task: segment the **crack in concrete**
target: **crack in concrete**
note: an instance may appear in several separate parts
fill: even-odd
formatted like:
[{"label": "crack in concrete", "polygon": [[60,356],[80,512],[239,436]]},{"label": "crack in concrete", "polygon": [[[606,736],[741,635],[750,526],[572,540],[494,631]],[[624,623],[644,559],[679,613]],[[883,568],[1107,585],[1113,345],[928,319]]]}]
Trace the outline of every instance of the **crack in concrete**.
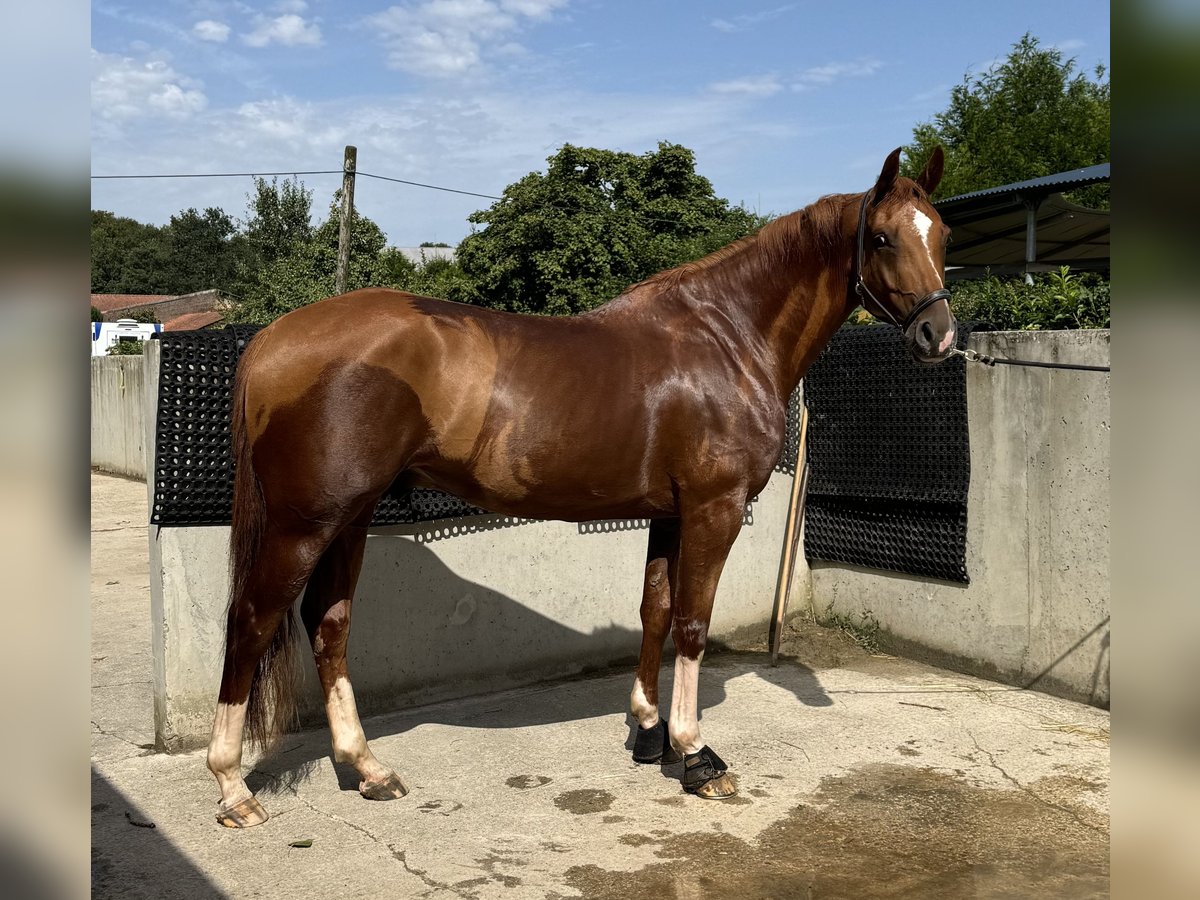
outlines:
[{"label": "crack in concrete", "polygon": [[93,729],[93,734],[97,733],[112,738],[130,745],[140,751],[147,751],[147,745],[140,744],[116,734],[105,730],[94,720],[89,720]]},{"label": "crack in concrete", "polygon": [[296,799],[314,812],[325,817],[334,822],[343,824],[361,833],[374,842],[387,849],[392,857],[403,866],[406,872],[418,878],[430,889],[419,896],[426,897],[434,890],[446,890],[465,900],[476,900],[478,894],[461,892],[452,885],[440,882],[428,876],[427,871],[413,868],[406,859],[406,850],[399,850],[391,843],[378,836],[363,826],[320,808],[295,792]]},{"label": "crack in concrete", "polygon": [[138,681],[132,681],[113,683],[93,683],[91,688],[107,688],[123,686],[131,686],[153,684],[152,680],[142,680]]},{"label": "crack in concrete", "polygon": [[1045,806],[1068,816],[1081,826],[1097,834],[1107,838],[1108,834],[1105,830],[1084,820],[1080,815],[1070,808],[1059,804],[1045,798],[1027,786],[1023,785],[998,764],[992,752],[982,747],[973,733],[967,729],[967,734],[977,750],[988,758],[990,766],[998,772],[1011,784],[1018,790]]}]

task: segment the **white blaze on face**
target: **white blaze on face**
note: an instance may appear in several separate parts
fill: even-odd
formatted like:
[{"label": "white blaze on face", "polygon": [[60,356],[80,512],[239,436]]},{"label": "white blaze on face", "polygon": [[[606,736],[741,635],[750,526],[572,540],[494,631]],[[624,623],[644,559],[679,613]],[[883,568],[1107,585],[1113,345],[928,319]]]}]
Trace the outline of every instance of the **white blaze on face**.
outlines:
[{"label": "white blaze on face", "polygon": [[929,240],[929,236],[933,221],[921,211],[914,206],[912,210],[911,224],[923,244],[932,270],[935,277],[940,283],[941,277],[933,258]]},{"label": "white blaze on face", "polygon": [[703,652],[699,659],[692,660],[680,655],[676,656],[674,674],[672,703],[669,721],[669,729],[673,746],[682,753],[696,753],[702,748],[698,720],[698,675]]}]

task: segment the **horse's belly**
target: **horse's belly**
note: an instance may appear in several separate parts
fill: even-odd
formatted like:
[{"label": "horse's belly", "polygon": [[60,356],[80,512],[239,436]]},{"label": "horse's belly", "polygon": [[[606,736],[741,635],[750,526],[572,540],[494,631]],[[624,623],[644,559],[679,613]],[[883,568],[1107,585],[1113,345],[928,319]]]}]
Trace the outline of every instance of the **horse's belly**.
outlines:
[{"label": "horse's belly", "polygon": [[675,502],[670,479],[664,474],[657,479],[636,468],[623,472],[606,467],[603,471],[581,459],[560,458],[548,466],[539,466],[533,457],[514,456],[506,459],[488,458],[465,464],[444,460],[419,466],[416,471],[418,484],[444,490],[480,507],[496,513],[521,517],[581,521],[609,518],[645,518],[674,514]]}]

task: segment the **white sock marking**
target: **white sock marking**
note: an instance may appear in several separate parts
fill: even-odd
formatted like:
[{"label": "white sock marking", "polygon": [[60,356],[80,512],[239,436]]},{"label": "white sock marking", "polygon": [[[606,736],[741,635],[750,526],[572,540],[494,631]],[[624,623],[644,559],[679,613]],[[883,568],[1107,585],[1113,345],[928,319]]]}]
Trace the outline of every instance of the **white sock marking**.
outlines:
[{"label": "white sock marking", "polygon": [[698,722],[698,675],[703,652],[700,657],[693,660],[677,654],[675,661],[672,702],[669,724],[672,745],[681,753],[696,753],[703,747]]},{"label": "white sock marking", "polygon": [[649,702],[640,679],[635,677],[635,681],[631,694],[631,712],[641,728],[650,728],[657,724],[659,720],[658,706]]},{"label": "white sock marking", "polygon": [[362,728],[351,684],[345,676],[338,676],[326,699],[326,706],[331,732],[335,760],[352,764],[366,779],[374,781],[382,780],[391,772],[374,757],[369,747]]},{"label": "white sock marking", "polygon": [[228,808],[252,795],[241,776],[242,742],[246,710],[246,703],[231,704],[219,702],[217,708],[207,756],[207,765],[217,779],[223,800]]}]

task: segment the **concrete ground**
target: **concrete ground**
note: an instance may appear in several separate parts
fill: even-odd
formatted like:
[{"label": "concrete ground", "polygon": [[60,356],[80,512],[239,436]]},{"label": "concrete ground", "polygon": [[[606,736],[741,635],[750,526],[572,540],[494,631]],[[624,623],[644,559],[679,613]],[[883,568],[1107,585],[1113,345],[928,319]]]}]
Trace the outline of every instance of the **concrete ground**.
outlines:
[{"label": "concrete ground", "polygon": [[217,790],[200,753],[172,756],[153,753],[145,485],[97,474],[92,476],[92,884],[94,897],[209,897],[638,898],[1106,897],[1109,889],[1109,716],[1100,710],[865,651],[846,635],[793,620],[777,669],[753,642],[706,658],[700,685],[704,736],[738,775],[740,795],[729,801],[703,801],[682,794],[678,767],[638,766],[629,759],[630,727],[625,711],[632,672],[619,671],[396,712],[364,722],[377,756],[396,766],[411,790],[403,800],[378,804],[359,798],[354,772],[331,762],[326,730],[288,735],[272,757],[256,760],[248,780],[273,816],[264,826],[244,831],[225,830],[215,823]]}]

